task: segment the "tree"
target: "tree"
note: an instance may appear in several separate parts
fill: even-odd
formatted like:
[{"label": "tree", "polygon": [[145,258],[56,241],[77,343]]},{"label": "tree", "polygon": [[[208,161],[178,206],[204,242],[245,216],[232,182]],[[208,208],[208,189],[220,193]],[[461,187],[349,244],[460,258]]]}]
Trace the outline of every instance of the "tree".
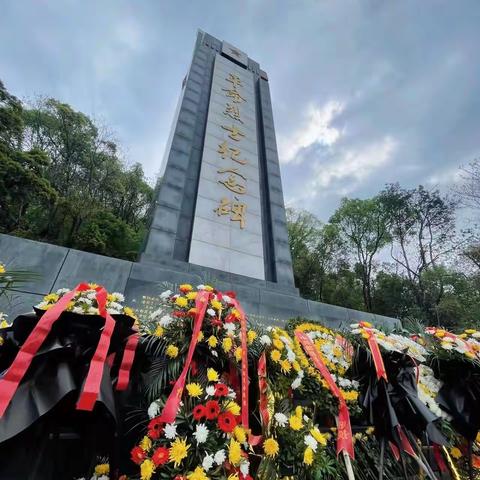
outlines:
[{"label": "tree", "polygon": [[390,242],[389,227],[389,219],[383,203],[379,197],[364,200],[343,198],[340,206],[329,221],[337,227],[340,235],[346,244],[353,248],[353,254],[360,268],[364,305],[367,311],[372,311],[372,277],[375,258],[382,248]]},{"label": "tree", "polygon": [[454,191],[458,196],[460,202],[465,206],[480,210],[480,159],[475,159],[468,165],[460,168],[461,172],[460,176],[461,180],[454,190]]},{"label": "tree", "polygon": [[438,289],[438,295],[433,295],[432,291],[428,292],[426,280],[429,270],[437,268],[457,251],[461,243],[457,238],[455,227],[455,217],[456,203],[446,195],[441,195],[438,190],[427,190],[421,185],[416,188],[407,190],[402,188],[397,184],[389,184],[380,194],[380,198],[389,217],[390,221],[389,229],[392,240],[391,249],[391,257],[407,277],[417,305],[424,311],[427,319],[436,320],[436,307],[440,301],[442,291]]},{"label": "tree", "polygon": [[149,208],[153,200],[153,191],[147,182],[140,163],[127,168],[119,155],[119,148],[106,127],[98,125],[86,115],[55,99],[38,99],[31,108],[26,108],[0,84],[0,230],[6,232],[67,246],[130,259],[135,258],[145,232]]}]

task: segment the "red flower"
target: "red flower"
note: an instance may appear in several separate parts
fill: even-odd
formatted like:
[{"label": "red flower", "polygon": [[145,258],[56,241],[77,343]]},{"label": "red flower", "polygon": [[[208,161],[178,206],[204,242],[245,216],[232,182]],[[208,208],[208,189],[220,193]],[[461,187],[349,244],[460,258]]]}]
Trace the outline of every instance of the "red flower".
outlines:
[{"label": "red flower", "polygon": [[234,415],[230,412],[223,412],[225,413],[221,413],[218,417],[218,425],[221,430],[226,433],[231,433],[234,429],[237,424],[237,422]]},{"label": "red flower", "polygon": [[160,447],[156,449],[151,458],[156,467],[157,467],[164,464],[168,462],[169,456],[169,449],[165,447]]},{"label": "red flower", "polygon": [[227,396],[229,392],[228,388],[225,384],[219,383],[218,382],[215,386],[215,396],[218,397],[222,397]]},{"label": "red flower", "polygon": [[171,315],[175,317],[181,318],[186,316],[186,313],[183,311],[177,311],[179,310],[172,312],[172,314]]},{"label": "red flower", "polygon": [[232,291],[228,291],[224,292],[224,294],[225,295],[231,298],[236,299],[236,292]]},{"label": "red flower", "polygon": [[199,421],[203,419],[206,415],[206,409],[203,405],[199,404],[200,405],[195,406],[193,410],[193,416],[196,421]]},{"label": "red flower", "polygon": [[218,417],[218,416],[220,412],[220,407],[218,402],[214,400],[213,400],[206,402],[205,409],[205,415],[208,420],[213,420]]},{"label": "red flower", "polygon": [[143,462],[147,455],[145,451],[141,448],[139,446],[135,446],[131,451],[131,460],[135,463],[139,465]]},{"label": "red flower", "polygon": [[216,327],[220,327],[224,324],[223,323],[220,319],[215,317],[215,318],[210,319],[210,322],[212,326]]},{"label": "red flower", "polygon": [[163,432],[163,422],[161,422],[160,417],[156,417],[151,420],[148,425],[148,436],[152,439],[154,440],[159,439]]}]

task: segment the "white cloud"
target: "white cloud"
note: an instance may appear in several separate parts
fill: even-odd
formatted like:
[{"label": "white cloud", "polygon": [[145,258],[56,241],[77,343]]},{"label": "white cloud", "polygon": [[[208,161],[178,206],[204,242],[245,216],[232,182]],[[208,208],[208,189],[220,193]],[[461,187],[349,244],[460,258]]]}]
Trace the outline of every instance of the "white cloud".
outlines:
[{"label": "white cloud", "polygon": [[334,100],[330,100],[321,107],[311,104],[308,108],[303,125],[293,133],[291,137],[280,137],[279,142],[280,162],[285,164],[290,163],[301,163],[298,154],[301,150],[310,146],[316,143],[326,146],[331,146],[341,137],[341,131],[330,125],[336,116],[342,112],[344,108],[343,103]]}]

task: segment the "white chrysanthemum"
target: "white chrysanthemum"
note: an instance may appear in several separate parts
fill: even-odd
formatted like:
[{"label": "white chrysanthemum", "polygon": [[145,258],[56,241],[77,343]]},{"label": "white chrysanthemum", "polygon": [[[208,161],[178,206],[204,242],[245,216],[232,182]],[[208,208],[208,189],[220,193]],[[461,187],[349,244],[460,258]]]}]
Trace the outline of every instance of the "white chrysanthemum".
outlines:
[{"label": "white chrysanthemum", "polygon": [[230,304],[232,301],[231,297],[230,297],[227,295],[223,295],[223,301],[227,303],[228,304]]},{"label": "white chrysanthemum", "polygon": [[197,290],[203,290],[205,289],[205,285],[204,284],[200,284],[196,286]]},{"label": "white chrysanthemum", "polygon": [[350,328],[355,329],[359,328],[359,323],[352,323],[351,325],[350,323]]},{"label": "white chrysanthemum", "polygon": [[453,350],[454,348],[452,344],[450,343],[441,342],[443,343],[441,345],[443,349],[448,350]]},{"label": "white chrysanthemum", "polygon": [[159,321],[159,326],[163,327],[161,328],[165,328],[167,327],[172,323],[174,319],[169,315],[168,314],[163,316],[162,316],[160,320]]},{"label": "white chrysanthemum", "polygon": [[231,335],[235,333],[235,324],[230,322],[228,323],[226,323],[223,325],[224,329],[228,332],[226,333]]},{"label": "white chrysanthemum", "polygon": [[214,463],[214,459],[213,455],[207,453],[202,462],[202,466],[205,471],[207,472],[212,468]]},{"label": "white chrysanthemum", "polygon": [[279,426],[284,427],[287,425],[288,421],[288,417],[284,414],[280,412],[276,413],[275,413],[274,417],[276,421]]},{"label": "white chrysanthemum", "polygon": [[229,387],[229,393],[227,395],[228,398],[235,399],[236,397],[237,396],[235,391]]},{"label": "white chrysanthemum", "polygon": [[115,292],[112,294],[114,298],[115,298],[117,302],[124,302],[125,300],[125,298],[123,294],[118,292]]},{"label": "white chrysanthemum", "polygon": [[94,307],[90,307],[88,308],[88,312],[89,314],[98,315],[99,313],[99,312],[98,308]]},{"label": "white chrysanthemum", "polygon": [[121,304],[117,302],[110,302],[109,305],[109,307],[117,310],[122,310],[122,308],[123,308]]},{"label": "white chrysanthemum", "polygon": [[198,444],[205,443],[207,440],[209,431],[205,424],[201,423],[202,424],[197,424],[196,429],[196,430],[193,434],[194,438],[195,437]]},{"label": "white chrysanthemum", "polygon": [[226,454],[224,449],[220,449],[222,450],[217,451],[214,456],[214,460],[217,465],[222,465],[224,462],[226,458]]},{"label": "white chrysanthemum", "polygon": [[244,460],[241,461],[240,466],[240,472],[244,475],[242,476],[247,476],[249,473],[249,469],[250,463],[249,461],[244,459]]},{"label": "white chrysanthemum", "polygon": [[165,437],[168,439],[174,439],[176,436],[177,425],[175,424],[166,424],[164,430]]},{"label": "white chrysanthemum", "polygon": [[215,313],[214,309],[210,308],[208,309],[207,310],[207,314],[210,316],[215,317],[216,315],[216,311]]},{"label": "white chrysanthemum", "polygon": [[58,295],[62,295],[68,293],[69,291],[69,289],[67,288],[61,288],[56,291],[56,292]]},{"label": "white chrysanthemum", "polygon": [[92,290],[93,291],[89,291],[86,295],[86,299],[87,298],[90,300],[95,300],[96,298],[96,291]]},{"label": "white chrysanthemum", "polygon": [[262,335],[260,338],[260,343],[265,346],[267,346],[271,345],[272,342],[269,336],[267,335]]},{"label": "white chrysanthemum", "polygon": [[160,408],[159,404],[155,401],[153,402],[152,402],[148,408],[148,415],[150,419],[152,419],[159,415],[160,409]]},{"label": "white chrysanthemum", "polygon": [[217,357],[218,357],[218,352],[214,350],[211,350],[211,352],[212,356]]},{"label": "white chrysanthemum", "polygon": [[292,383],[291,386],[292,389],[295,390],[299,388],[302,382],[302,378],[298,377],[296,377]]},{"label": "white chrysanthemum", "polygon": [[[79,314],[83,314],[84,312],[83,308],[79,306],[74,306],[72,310],[73,313]],[[109,311],[109,313],[113,313],[111,312]]]},{"label": "white chrysanthemum", "polygon": [[287,359],[291,362],[295,361],[296,360],[296,356],[294,352],[290,349],[288,349],[287,355]]},{"label": "white chrysanthemum", "polygon": [[205,398],[207,398],[211,396],[214,396],[215,392],[215,387],[210,385],[206,387],[205,391],[206,393]]},{"label": "white chrysanthemum", "polygon": [[315,452],[316,452],[318,444],[317,440],[311,435],[309,434],[304,437],[304,443],[309,447]]},{"label": "white chrysanthemum", "polygon": [[172,291],[170,290],[166,290],[160,294],[160,299],[162,300],[166,300],[172,295]]},{"label": "white chrysanthemum", "polygon": [[46,307],[48,304],[48,302],[44,301],[41,302],[36,305],[36,308],[42,309]]}]

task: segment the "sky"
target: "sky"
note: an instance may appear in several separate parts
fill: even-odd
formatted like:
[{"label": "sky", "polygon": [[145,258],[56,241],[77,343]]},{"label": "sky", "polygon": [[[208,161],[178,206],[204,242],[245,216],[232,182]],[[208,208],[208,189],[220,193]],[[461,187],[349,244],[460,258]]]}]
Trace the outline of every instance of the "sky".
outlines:
[{"label": "sky", "polygon": [[480,156],[480,2],[476,0],[411,0],[394,1],[372,0],[267,0],[179,1],[115,0],[89,1],[1,0],[0,29],[0,77],[10,92],[25,100],[40,95],[56,98],[106,124],[114,133],[129,163],[140,162],[151,179],[159,171],[182,81],[189,66],[198,27],[238,47],[259,63],[269,76],[285,200],[288,206],[307,209],[326,222],[343,197],[366,198],[375,195],[387,183],[398,182],[406,188],[421,184],[448,192],[459,175],[459,167]]}]

